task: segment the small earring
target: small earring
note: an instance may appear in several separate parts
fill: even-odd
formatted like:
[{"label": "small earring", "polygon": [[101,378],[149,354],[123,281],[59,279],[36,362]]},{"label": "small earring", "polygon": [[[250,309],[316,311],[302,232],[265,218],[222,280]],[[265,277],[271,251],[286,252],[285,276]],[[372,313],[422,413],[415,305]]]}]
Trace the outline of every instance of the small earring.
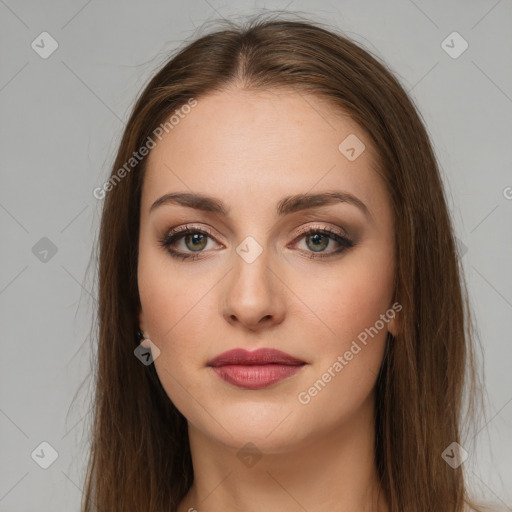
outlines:
[{"label": "small earring", "polygon": [[146,348],[150,348],[151,342],[151,340],[145,338],[145,337],[142,330],[140,328],[138,329],[137,330],[137,336],[141,345]]},{"label": "small earring", "polygon": [[141,345],[146,348],[150,348],[152,343],[151,340],[145,337],[141,329],[139,328],[137,331],[137,335],[139,339]]},{"label": "small earring", "polygon": [[147,359],[146,361],[149,361],[149,364],[155,360],[160,354],[160,350],[150,339],[145,337],[141,329],[139,328],[136,333],[140,341],[140,345],[146,349],[150,349],[151,353],[151,360]]}]

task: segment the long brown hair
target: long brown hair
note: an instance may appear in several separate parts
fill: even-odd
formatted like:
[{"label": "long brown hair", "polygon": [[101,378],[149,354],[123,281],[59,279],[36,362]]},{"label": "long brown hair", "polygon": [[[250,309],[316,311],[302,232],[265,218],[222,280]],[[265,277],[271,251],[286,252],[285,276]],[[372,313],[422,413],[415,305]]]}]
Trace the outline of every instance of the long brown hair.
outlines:
[{"label": "long brown hair", "polygon": [[269,19],[259,16],[240,24],[224,21],[225,27],[194,40],[177,51],[149,82],[137,100],[123,134],[108,186],[101,188],[104,201],[99,239],[98,361],[95,377],[91,447],[82,512],[141,512],[174,511],[194,481],[186,421],[167,396],[152,365],[144,366],[136,357],[139,300],[137,280],[138,240],[141,191],[147,157],[126,166],[132,156],[154,136],[154,129],[189,101],[232,86],[253,90],[290,87],[299,92],[312,93],[348,114],[364,129],[380,155],[380,170],[387,186],[394,210],[396,242],[395,300],[401,304],[400,331],[395,337],[388,335],[386,353],[377,382],[375,423],[376,443],[375,461],[391,512],[460,512],[470,504],[463,466],[453,469],[441,455],[452,442],[461,442],[461,423],[473,410],[476,387],[472,324],[463,274],[457,251],[439,168],[420,114],[400,83],[379,59],[345,36],[316,22],[293,19]]}]

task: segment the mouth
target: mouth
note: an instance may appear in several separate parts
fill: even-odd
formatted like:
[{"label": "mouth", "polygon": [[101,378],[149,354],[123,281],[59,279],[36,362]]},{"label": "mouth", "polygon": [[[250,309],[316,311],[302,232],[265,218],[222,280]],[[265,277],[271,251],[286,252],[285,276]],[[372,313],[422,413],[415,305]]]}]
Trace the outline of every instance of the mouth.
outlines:
[{"label": "mouth", "polygon": [[251,352],[241,349],[236,349],[221,354],[207,363],[222,380],[238,387],[248,389],[261,389],[294,375],[307,363],[288,354],[274,349],[259,349]]}]

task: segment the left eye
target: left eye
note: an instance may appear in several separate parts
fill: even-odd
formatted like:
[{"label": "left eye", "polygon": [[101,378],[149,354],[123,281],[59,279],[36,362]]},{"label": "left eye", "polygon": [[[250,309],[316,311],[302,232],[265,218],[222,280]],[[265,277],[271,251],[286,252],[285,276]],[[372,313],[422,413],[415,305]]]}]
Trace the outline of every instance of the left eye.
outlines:
[{"label": "left eye", "polygon": [[305,239],[307,247],[315,252],[321,252],[329,246],[330,242],[334,240],[334,237],[327,235],[324,233],[316,232],[312,234],[303,235],[302,238]]},{"label": "left eye", "polygon": [[[343,252],[348,248],[353,247],[354,243],[346,237],[339,234],[331,230],[323,228],[314,228],[303,233],[295,240],[300,240],[305,239],[305,246],[313,252],[305,251],[305,252],[310,254],[305,255],[310,258],[325,258],[339,254]],[[327,252],[325,250],[333,240],[335,242],[340,246],[338,249]]]}]

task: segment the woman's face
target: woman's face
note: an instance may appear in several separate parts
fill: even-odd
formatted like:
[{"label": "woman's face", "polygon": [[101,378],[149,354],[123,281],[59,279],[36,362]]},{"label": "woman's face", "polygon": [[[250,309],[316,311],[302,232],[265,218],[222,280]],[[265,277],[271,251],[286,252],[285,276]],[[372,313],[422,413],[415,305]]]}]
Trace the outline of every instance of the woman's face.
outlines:
[{"label": "woman's face", "polygon": [[[262,451],[279,452],[355,424],[373,407],[373,388],[383,357],[387,331],[395,332],[395,310],[392,306],[394,271],[394,229],[390,198],[376,170],[377,156],[369,139],[359,126],[312,95],[285,90],[255,93],[233,89],[200,98],[194,108],[159,141],[149,155],[142,193],[138,277],[141,304],[140,327],[160,351],[153,364],[170,399],[188,420],[190,429],[233,448],[252,442]],[[280,350],[304,364],[276,364],[208,366],[211,360],[222,353],[238,348],[250,351],[265,348]],[[157,201],[167,194],[184,193],[184,201]],[[309,195],[341,194],[327,202],[326,196],[308,200]]]}]

